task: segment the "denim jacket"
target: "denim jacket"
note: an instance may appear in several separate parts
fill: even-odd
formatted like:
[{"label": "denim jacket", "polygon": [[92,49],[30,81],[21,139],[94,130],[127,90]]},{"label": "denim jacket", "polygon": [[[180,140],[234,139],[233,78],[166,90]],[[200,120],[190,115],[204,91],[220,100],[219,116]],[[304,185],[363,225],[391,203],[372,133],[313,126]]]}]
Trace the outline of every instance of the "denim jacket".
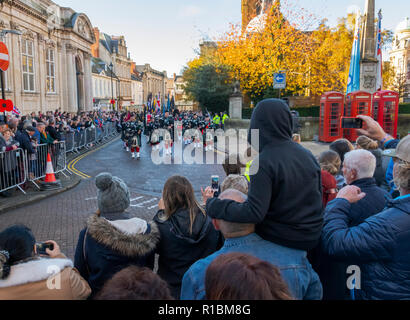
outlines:
[{"label": "denim jacket", "polygon": [[252,255],[260,259],[271,263],[279,268],[284,279],[288,285],[290,292],[295,299],[300,300],[322,300],[322,285],[318,276],[312,268],[308,260],[306,251],[287,248],[264,240],[254,233],[247,236],[236,238],[226,239],[223,247],[218,251],[204,259],[198,261],[190,267],[183,277],[181,292],[181,300],[205,300],[205,276],[207,267],[220,255],[234,252],[238,252]]}]

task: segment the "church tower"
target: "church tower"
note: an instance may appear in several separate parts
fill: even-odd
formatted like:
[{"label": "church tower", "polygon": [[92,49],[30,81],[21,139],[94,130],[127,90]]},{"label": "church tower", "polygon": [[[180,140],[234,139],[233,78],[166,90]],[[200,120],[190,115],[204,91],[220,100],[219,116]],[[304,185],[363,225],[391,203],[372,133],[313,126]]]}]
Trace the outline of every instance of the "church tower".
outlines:
[{"label": "church tower", "polygon": [[362,18],[361,39],[361,65],[360,86],[360,90],[372,93],[376,92],[376,85],[377,69],[378,61],[376,57],[376,39],[375,16],[375,0],[366,0],[365,12]]},{"label": "church tower", "polygon": [[265,13],[270,9],[272,5],[275,0],[243,0],[242,1],[241,9],[242,13],[242,30],[245,31],[248,25],[251,21],[253,19],[259,15]]}]

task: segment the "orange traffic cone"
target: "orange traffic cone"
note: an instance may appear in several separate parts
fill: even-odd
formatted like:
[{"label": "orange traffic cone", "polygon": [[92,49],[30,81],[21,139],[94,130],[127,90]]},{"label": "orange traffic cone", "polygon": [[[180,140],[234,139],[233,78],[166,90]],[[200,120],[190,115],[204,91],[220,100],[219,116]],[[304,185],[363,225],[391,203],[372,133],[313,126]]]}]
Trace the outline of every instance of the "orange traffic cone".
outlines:
[{"label": "orange traffic cone", "polygon": [[46,176],[44,181],[41,185],[41,190],[45,191],[47,190],[51,190],[58,189],[62,187],[60,181],[56,179],[53,167],[51,158],[50,153],[48,153],[47,160],[46,172]]}]

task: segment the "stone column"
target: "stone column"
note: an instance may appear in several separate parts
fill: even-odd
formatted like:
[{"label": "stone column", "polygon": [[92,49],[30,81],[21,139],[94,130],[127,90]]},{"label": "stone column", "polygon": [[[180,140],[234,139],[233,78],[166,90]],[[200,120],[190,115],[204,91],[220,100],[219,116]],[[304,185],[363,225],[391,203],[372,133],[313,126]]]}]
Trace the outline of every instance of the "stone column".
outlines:
[{"label": "stone column", "polygon": [[364,19],[362,27],[361,55],[361,63],[360,86],[360,90],[366,91],[373,94],[376,90],[376,86],[377,68],[378,62],[376,58],[376,45],[375,22],[375,0],[367,0],[366,5]]},{"label": "stone column", "polygon": [[66,86],[67,100],[68,104],[67,109],[70,112],[77,112],[78,108],[77,103],[77,93],[76,76],[76,72],[74,51],[74,47],[70,44],[66,44],[66,53],[65,55],[67,68],[66,81]]},{"label": "stone column", "polygon": [[243,96],[240,90],[240,86],[239,82],[236,82],[234,87],[234,91],[232,95],[230,96],[229,105],[229,115],[231,119],[242,119],[242,114]]},{"label": "stone column", "polygon": [[88,53],[83,53],[84,59],[84,96],[85,100],[84,103],[84,107],[85,111],[90,111],[93,109],[93,105],[92,101],[93,101],[92,81],[91,66],[91,59],[92,55]]}]

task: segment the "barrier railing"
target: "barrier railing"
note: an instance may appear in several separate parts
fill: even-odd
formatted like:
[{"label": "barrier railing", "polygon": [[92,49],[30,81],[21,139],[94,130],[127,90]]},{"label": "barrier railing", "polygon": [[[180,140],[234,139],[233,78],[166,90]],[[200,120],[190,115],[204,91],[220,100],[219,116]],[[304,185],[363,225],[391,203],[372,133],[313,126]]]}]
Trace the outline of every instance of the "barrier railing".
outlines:
[{"label": "barrier railing", "polygon": [[22,187],[26,182],[30,182],[40,189],[36,181],[46,177],[47,156],[49,152],[50,154],[55,174],[60,173],[67,177],[66,173],[72,174],[67,167],[67,154],[70,152],[77,152],[81,149],[102,142],[106,139],[110,139],[118,134],[116,130],[115,123],[106,123],[102,128],[96,127],[91,127],[85,130],[72,132],[67,133],[63,135],[63,141],[53,144],[42,144],[35,146],[35,153],[29,154],[21,149],[18,149],[6,152],[0,152],[0,193],[15,188],[19,188],[25,195],[25,192]]},{"label": "barrier railing", "polygon": [[25,155],[23,150],[19,148],[15,150],[10,151],[0,152],[0,193],[18,187],[25,195],[25,191],[20,187],[26,182],[27,174],[27,168],[25,159]]}]

